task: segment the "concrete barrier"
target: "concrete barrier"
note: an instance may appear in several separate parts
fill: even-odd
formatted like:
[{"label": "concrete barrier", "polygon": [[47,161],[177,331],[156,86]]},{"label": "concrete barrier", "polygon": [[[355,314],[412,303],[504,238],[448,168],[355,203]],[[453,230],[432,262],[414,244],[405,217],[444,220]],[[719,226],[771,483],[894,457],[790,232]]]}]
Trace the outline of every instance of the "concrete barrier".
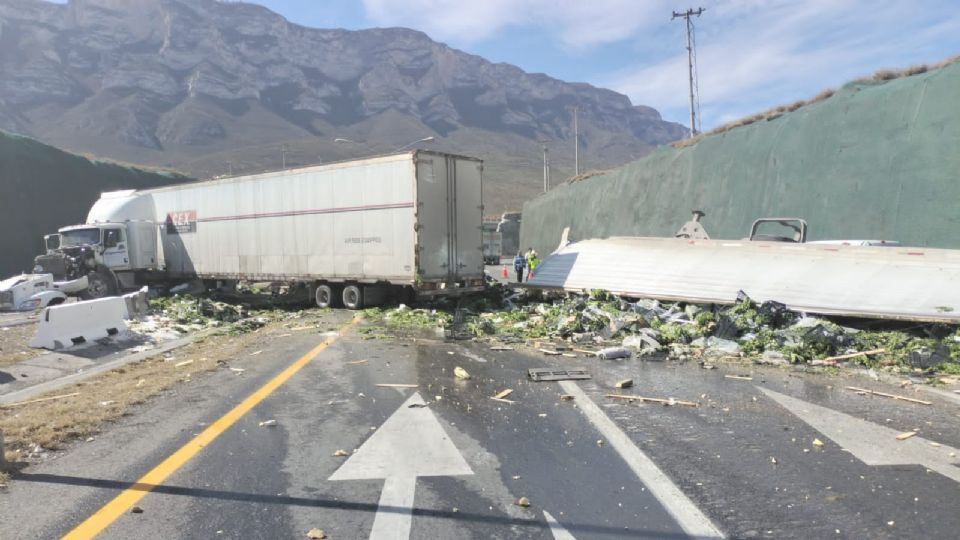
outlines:
[{"label": "concrete barrier", "polygon": [[29,344],[31,347],[55,350],[115,335],[126,330],[127,326],[124,320],[127,314],[127,305],[125,299],[121,297],[106,298],[45,308],[40,318],[36,334]]},{"label": "concrete barrier", "polygon": [[124,299],[126,308],[126,319],[132,319],[144,316],[147,314],[149,307],[147,299],[148,293],[148,287],[145,286],[136,292],[127,294],[122,297]]}]

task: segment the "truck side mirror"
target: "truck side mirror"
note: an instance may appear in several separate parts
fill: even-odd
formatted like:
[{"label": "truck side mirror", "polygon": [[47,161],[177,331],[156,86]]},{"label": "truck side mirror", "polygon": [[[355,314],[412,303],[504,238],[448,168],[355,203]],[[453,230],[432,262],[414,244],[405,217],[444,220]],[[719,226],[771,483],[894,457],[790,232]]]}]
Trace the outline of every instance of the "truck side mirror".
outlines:
[{"label": "truck side mirror", "polygon": [[61,238],[59,234],[52,234],[44,236],[45,245],[47,252],[53,251],[59,248],[61,242]]}]

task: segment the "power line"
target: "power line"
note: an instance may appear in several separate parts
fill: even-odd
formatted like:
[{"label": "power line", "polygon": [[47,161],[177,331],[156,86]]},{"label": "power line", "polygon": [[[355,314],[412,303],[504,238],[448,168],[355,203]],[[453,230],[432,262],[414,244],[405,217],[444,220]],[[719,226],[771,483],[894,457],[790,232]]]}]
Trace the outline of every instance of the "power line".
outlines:
[{"label": "power line", "polygon": [[696,10],[691,8],[684,12],[679,12],[673,11],[671,20],[681,18],[686,20],[689,84],[690,116],[690,138],[698,133],[700,129],[700,117],[698,80],[698,72],[696,68],[695,33],[692,17],[698,17],[706,10],[701,7]]}]

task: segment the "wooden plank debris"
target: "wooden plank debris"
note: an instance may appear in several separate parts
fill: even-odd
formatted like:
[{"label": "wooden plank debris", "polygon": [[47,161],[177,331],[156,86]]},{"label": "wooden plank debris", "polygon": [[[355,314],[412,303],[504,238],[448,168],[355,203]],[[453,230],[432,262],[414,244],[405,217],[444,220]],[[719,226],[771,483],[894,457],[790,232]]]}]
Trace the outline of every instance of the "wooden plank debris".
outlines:
[{"label": "wooden plank debris", "polygon": [[753,378],[749,376],[745,376],[731,375],[727,374],[729,375],[725,375],[725,378],[737,380],[751,381],[754,379]]},{"label": "wooden plank debris", "polygon": [[613,394],[607,394],[605,397],[615,399],[621,399],[633,401],[651,402],[669,405],[682,405],[692,407],[699,407],[699,404],[695,402],[681,400],[677,400],[672,398],[667,399],[661,398],[657,398],[635,395]]},{"label": "wooden plank debris", "polygon": [[834,356],[829,357],[821,359],[821,362],[828,363],[834,362],[847,359],[854,358],[860,356],[868,356],[883,353],[887,351],[883,348],[878,348],[880,349],[875,349],[866,351],[862,351]]},{"label": "wooden plank debris", "polygon": [[512,347],[506,346],[493,346],[488,350],[495,351],[511,351],[516,350]]},{"label": "wooden plank debris", "polygon": [[857,387],[847,386],[846,389],[853,391],[859,394],[866,394],[873,395],[920,404],[925,405],[932,405],[932,402],[891,394]]},{"label": "wooden plank debris", "polygon": [[346,364],[351,365],[365,364],[369,361],[366,359],[362,359],[360,360],[350,361]]},{"label": "wooden plank debris", "polygon": [[905,432],[900,434],[896,436],[896,440],[900,441],[908,439],[916,435],[918,433],[914,431],[908,431],[910,432]]},{"label": "wooden plank debris", "polygon": [[418,388],[417,384],[390,383],[389,383],[379,383],[374,386],[388,388]]},{"label": "wooden plank debris", "polygon": [[563,353],[553,350],[546,349],[542,348],[537,349],[537,350],[547,355],[555,356],[559,356]]},{"label": "wooden plank debris", "polygon": [[629,388],[633,386],[633,380],[631,379],[626,379],[618,381],[615,385],[615,388],[620,389]]},{"label": "wooden plank debris", "polygon": [[517,403],[515,401],[501,398],[493,397],[489,398],[495,401],[511,404]]},{"label": "wooden plank debris", "polygon": [[0,405],[0,408],[10,408],[30,404],[43,402],[62,399],[72,397],[78,396],[81,392],[76,392],[72,393],[53,396],[18,402],[8,404],[4,405]]},{"label": "wooden plank debris", "polygon": [[507,389],[503,390],[498,393],[493,397],[496,399],[503,399],[512,394],[513,390],[514,389]]}]

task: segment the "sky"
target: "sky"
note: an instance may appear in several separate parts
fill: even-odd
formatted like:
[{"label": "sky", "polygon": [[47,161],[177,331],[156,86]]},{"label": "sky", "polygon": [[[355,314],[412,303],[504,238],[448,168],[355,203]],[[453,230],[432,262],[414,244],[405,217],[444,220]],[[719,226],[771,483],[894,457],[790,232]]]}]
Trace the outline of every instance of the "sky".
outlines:
[{"label": "sky", "polygon": [[684,123],[689,122],[685,23],[670,18],[673,11],[704,7],[703,15],[694,19],[702,125],[704,129],[753,113],[814,96],[821,91],[882,69],[937,62],[960,52],[960,0],[706,0],[696,3],[661,0],[258,0],[291,21],[307,26],[355,29],[399,25],[424,31],[436,40],[496,62],[508,62],[530,72],[540,72],[567,81],[585,82],[625,93],[636,104],[653,106],[667,119]]}]

